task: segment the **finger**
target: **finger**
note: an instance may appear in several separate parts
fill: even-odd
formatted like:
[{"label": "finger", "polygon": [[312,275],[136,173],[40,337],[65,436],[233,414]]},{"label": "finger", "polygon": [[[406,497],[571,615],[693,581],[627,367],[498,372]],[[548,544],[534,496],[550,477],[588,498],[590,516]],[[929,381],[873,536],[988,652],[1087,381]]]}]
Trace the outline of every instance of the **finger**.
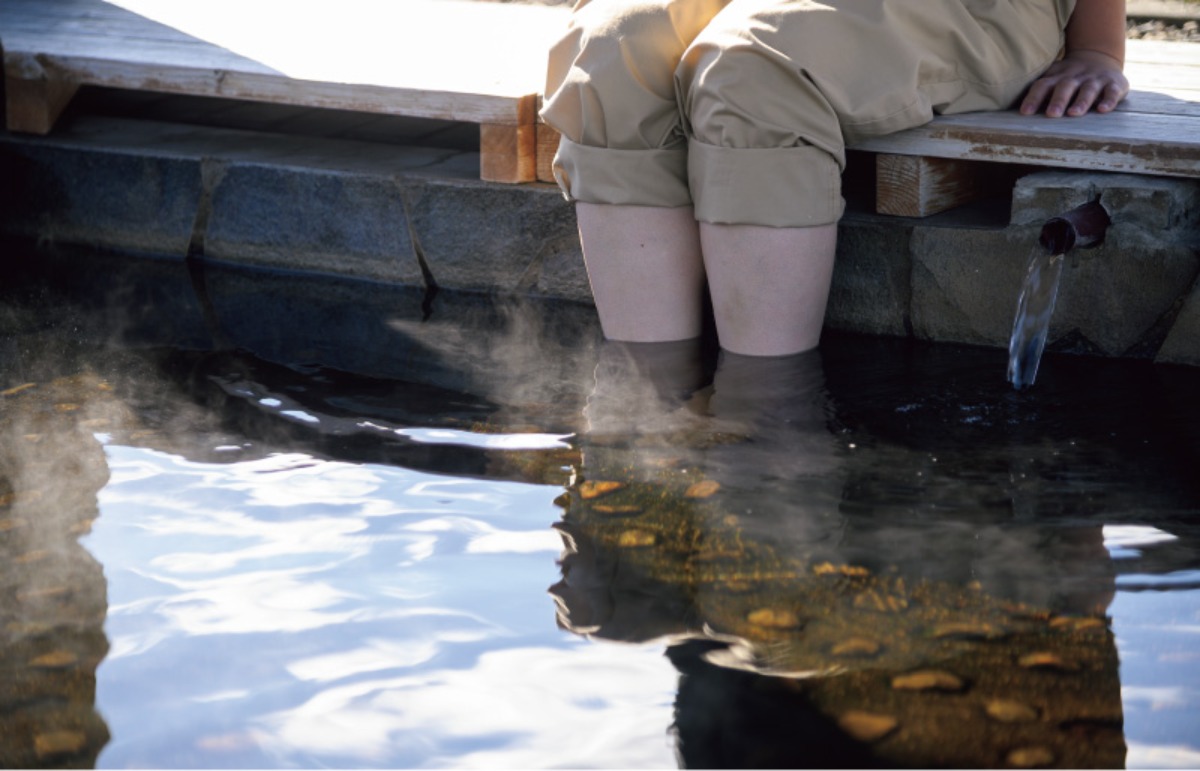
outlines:
[{"label": "finger", "polygon": [[1109,83],[1104,89],[1101,100],[1097,103],[1096,108],[1097,112],[1105,113],[1110,112],[1115,109],[1128,92],[1128,87],[1120,83]]},{"label": "finger", "polygon": [[1061,117],[1070,103],[1078,87],[1076,81],[1072,80],[1062,80],[1055,87],[1045,112],[1048,117]]},{"label": "finger", "polygon": [[1053,82],[1043,78],[1035,82],[1029,89],[1019,108],[1020,113],[1024,115],[1032,115],[1037,113],[1045,102],[1047,97],[1053,88]]},{"label": "finger", "polygon": [[1071,116],[1078,116],[1086,114],[1092,108],[1101,92],[1101,85],[1095,81],[1087,81],[1080,87],[1066,113]]}]

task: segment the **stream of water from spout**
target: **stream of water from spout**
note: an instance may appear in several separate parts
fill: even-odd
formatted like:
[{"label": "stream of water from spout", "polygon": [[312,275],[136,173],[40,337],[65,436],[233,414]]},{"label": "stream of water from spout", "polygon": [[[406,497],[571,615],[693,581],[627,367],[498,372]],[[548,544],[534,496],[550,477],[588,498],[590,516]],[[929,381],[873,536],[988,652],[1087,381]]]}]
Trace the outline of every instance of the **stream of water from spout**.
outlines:
[{"label": "stream of water from spout", "polygon": [[1008,380],[1019,390],[1033,385],[1044,349],[1050,321],[1054,309],[1063,267],[1063,254],[1049,254],[1035,245],[1029,260],[1025,279],[1020,293],[1009,346]]}]

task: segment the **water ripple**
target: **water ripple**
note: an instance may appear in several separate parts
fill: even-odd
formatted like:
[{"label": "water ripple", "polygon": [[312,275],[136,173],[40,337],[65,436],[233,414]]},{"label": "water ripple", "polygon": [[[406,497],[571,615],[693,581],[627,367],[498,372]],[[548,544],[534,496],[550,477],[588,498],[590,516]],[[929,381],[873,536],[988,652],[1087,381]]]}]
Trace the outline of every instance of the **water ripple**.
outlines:
[{"label": "water ripple", "polygon": [[111,444],[104,447],[112,478],[98,496],[101,514],[83,544],[103,563],[108,581],[110,654],[97,671],[97,708],[105,714],[114,737],[100,757],[101,766],[194,765],[211,767],[312,766],[673,766],[674,758],[668,731],[676,674],[659,647],[625,649],[585,644],[558,629],[546,589],[556,578],[561,540],[549,525],[559,518],[559,487],[438,475],[397,467],[326,460],[301,453],[281,453],[229,463],[201,463],[165,452]]}]

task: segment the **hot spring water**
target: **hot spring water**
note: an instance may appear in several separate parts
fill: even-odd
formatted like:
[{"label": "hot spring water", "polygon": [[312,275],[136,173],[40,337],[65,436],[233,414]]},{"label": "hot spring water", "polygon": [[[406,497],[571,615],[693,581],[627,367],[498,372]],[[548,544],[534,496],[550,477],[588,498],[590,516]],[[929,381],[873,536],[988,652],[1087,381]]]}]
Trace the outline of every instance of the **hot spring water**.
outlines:
[{"label": "hot spring water", "polygon": [[[545,340],[565,319],[510,315],[470,329],[420,322],[390,325],[408,339],[408,378],[378,378],[321,368],[274,366],[245,353],[103,346],[103,319],[71,317],[52,303],[61,332],[21,323],[0,350],[0,763],[12,767],[463,767],[1198,766],[1200,701],[1200,489],[1194,473],[1200,448],[1197,372],[1067,356],[1042,372],[1037,388],[1016,392],[996,374],[993,351],[833,335],[820,353],[774,362],[699,358],[694,367],[599,343],[585,328],[567,330],[565,347]],[[315,340],[326,328],[273,312],[261,293],[255,322],[280,339]]]}]

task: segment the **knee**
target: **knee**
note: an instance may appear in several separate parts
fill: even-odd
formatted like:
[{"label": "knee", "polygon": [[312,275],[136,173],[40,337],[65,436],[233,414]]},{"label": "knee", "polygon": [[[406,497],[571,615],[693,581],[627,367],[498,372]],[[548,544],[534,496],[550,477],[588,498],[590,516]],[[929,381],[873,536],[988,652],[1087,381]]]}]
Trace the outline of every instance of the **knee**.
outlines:
[{"label": "knee", "polygon": [[844,80],[839,57],[822,55],[843,32],[837,14],[800,12],[776,6],[783,3],[764,3],[768,9],[750,7],[748,15],[723,15],[688,45],[676,73],[676,86],[687,132],[698,143],[726,148],[767,149],[815,146],[837,157],[844,147],[839,116],[826,90]]},{"label": "knee", "polygon": [[788,147],[806,143],[803,130],[821,108],[819,93],[798,64],[743,29],[707,31],[686,50],[676,73],[676,87],[689,134],[703,144],[734,148],[765,148]]},{"label": "knee", "polygon": [[669,3],[664,0],[646,0],[635,3],[594,0],[578,7],[573,13],[568,32],[551,48],[547,95],[568,82],[585,82],[602,94],[609,92],[619,93],[624,84],[635,83],[664,97],[671,96],[673,72],[683,49],[675,40],[677,35],[672,27]]},{"label": "knee", "polygon": [[576,7],[568,33],[552,48],[542,115],[547,122],[576,144],[610,148],[636,150],[681,144],[683,135],[673,76],[686,46],[728,0],[596,0]]}]

